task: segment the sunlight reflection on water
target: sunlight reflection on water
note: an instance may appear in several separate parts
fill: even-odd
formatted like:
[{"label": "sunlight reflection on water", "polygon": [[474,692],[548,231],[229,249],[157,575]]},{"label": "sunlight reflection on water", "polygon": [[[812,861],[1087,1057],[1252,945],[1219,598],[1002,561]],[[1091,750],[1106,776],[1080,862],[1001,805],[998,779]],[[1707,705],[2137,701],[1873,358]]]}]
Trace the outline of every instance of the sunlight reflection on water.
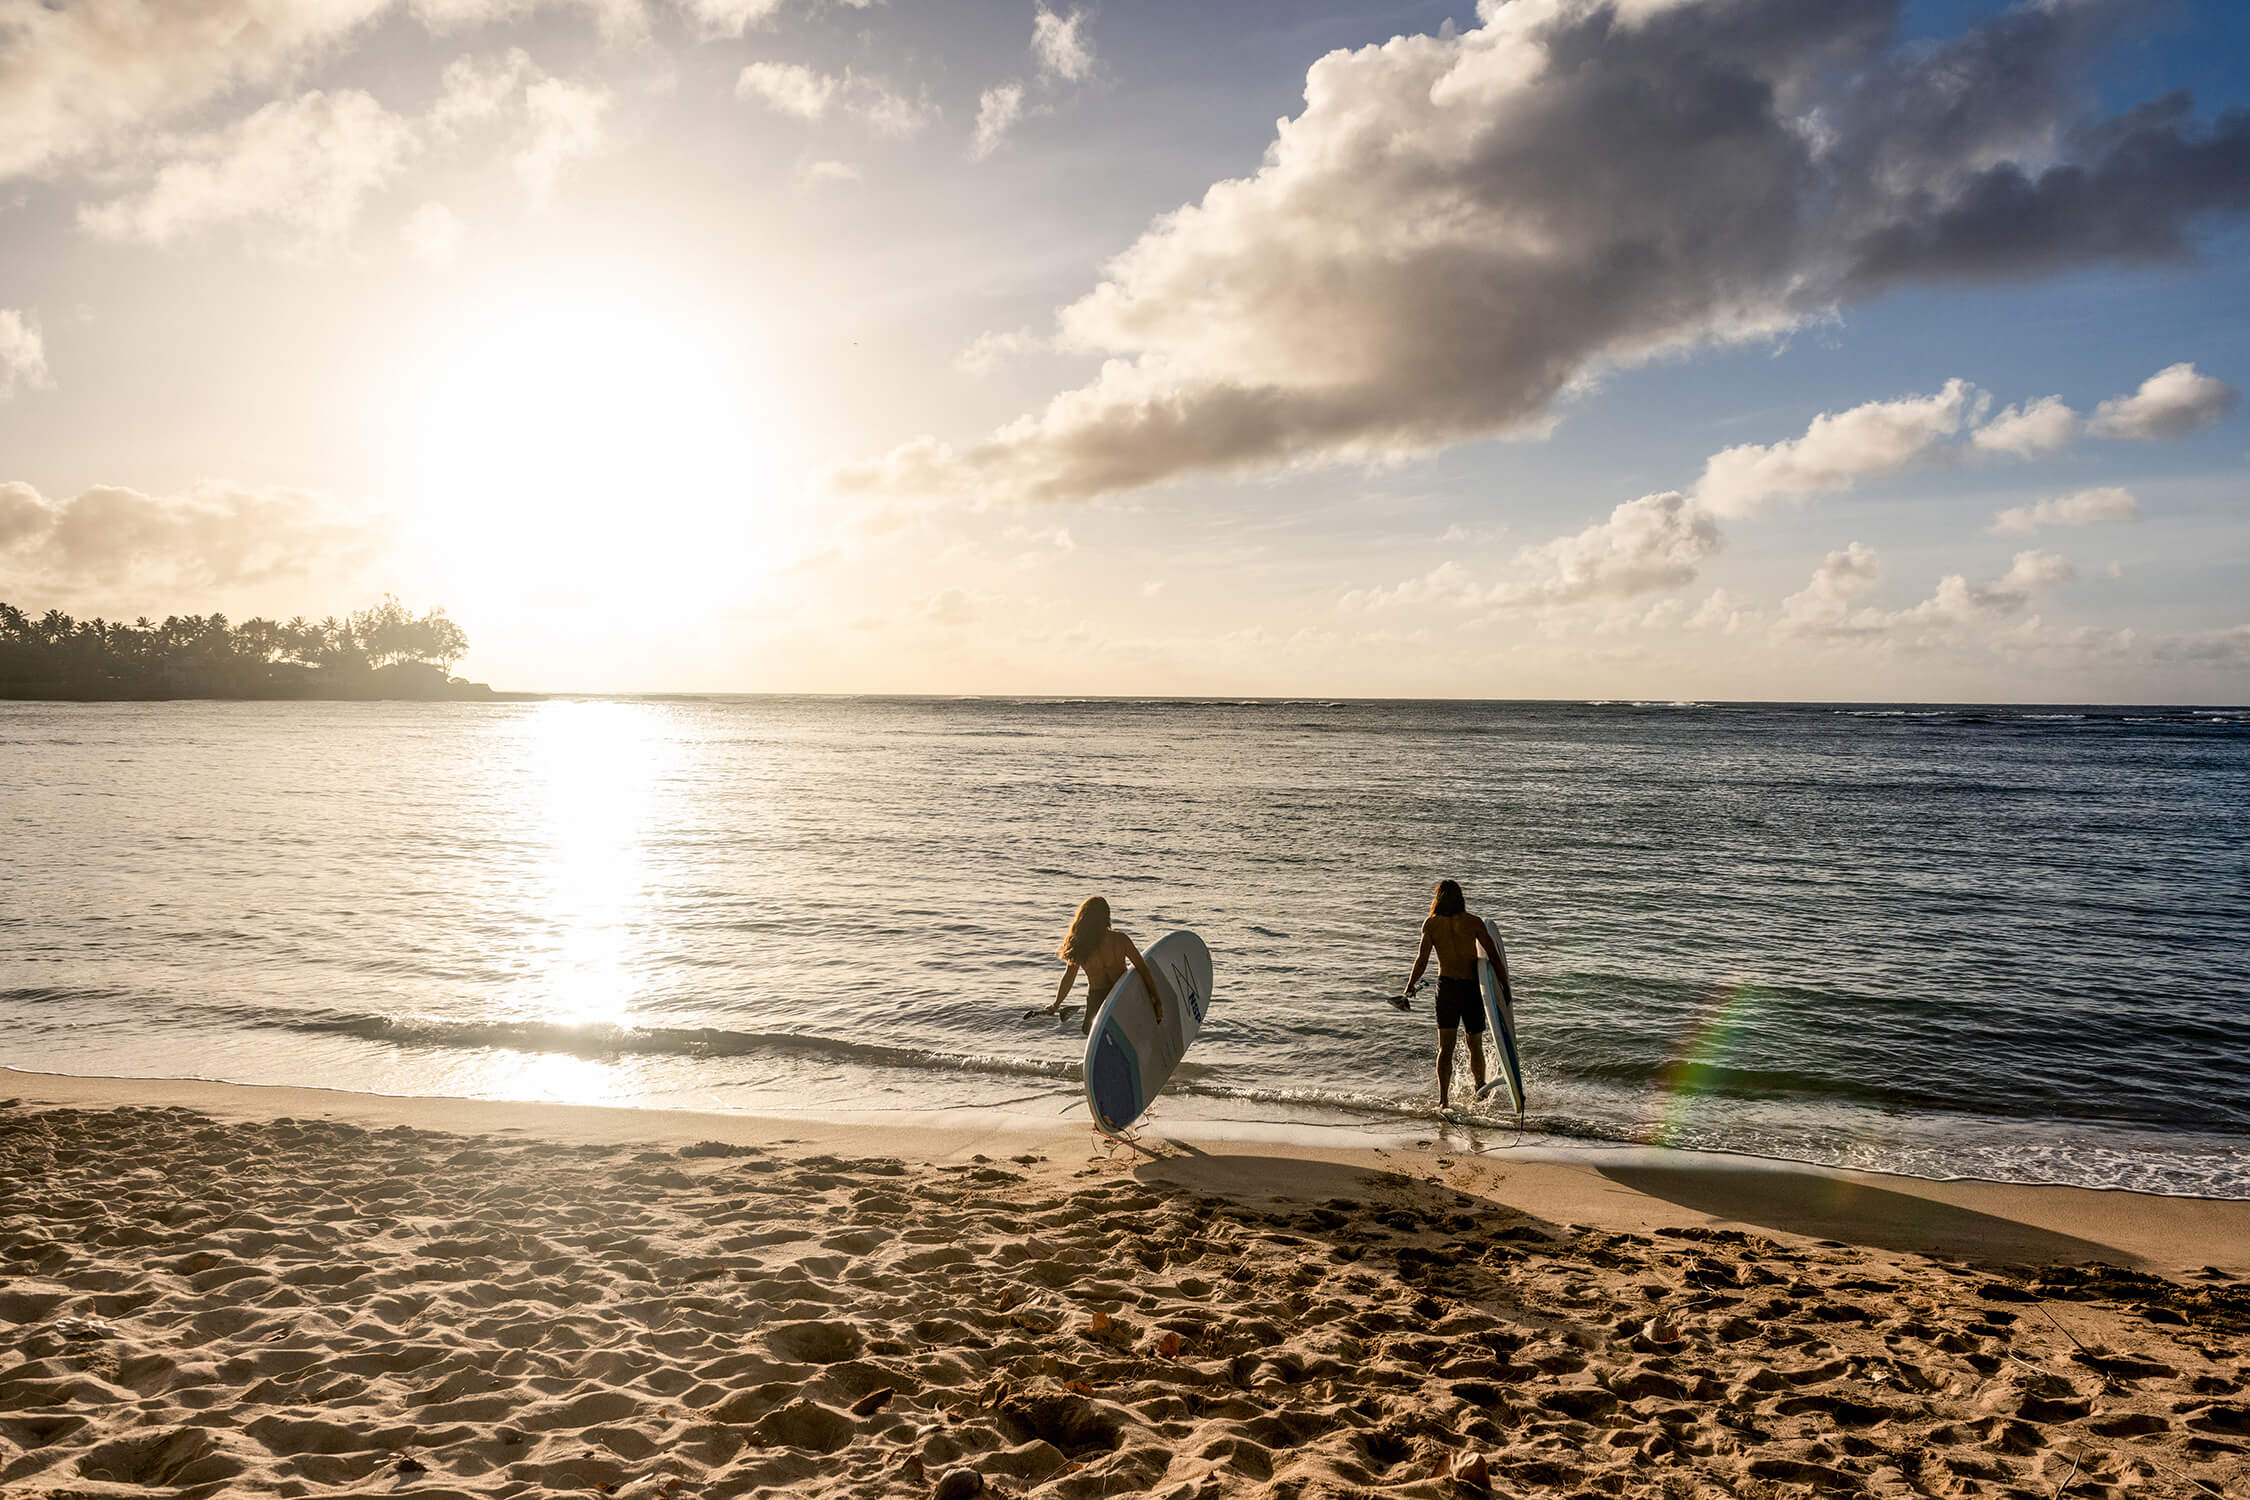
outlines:
[{"label": "sunlight reflection on water", "polygon": [[664,712],[654,706],[598,702],[549,702],[519,722],[526,743],[522,760],[531,784],[526,802],[542,816],[545,850],[536,878],[542,915],[535,973],[523,1010],[538,1019],[572,1025],[628,1025],[645,966],[639,960],[648,939],[646,833],[672,744],[660,724]]}]

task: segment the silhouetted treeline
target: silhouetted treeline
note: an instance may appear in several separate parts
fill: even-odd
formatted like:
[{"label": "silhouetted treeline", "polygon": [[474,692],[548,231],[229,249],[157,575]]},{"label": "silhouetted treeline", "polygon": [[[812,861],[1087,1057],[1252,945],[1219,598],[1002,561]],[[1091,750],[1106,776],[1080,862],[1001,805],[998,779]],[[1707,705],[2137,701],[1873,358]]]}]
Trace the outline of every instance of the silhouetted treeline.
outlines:
[{"label": "silhouetted treeline", "polygon": [[301,617],[282,623],[256,617],[232,626],[224,615],[168,617],[159,625],[144,617],[128,625],[96,619],[78,621],[56,609],[34,618],[14,606],[0,602],[0,699],[282,698],[416,699],[489,696],[489,688],[450,677],[450,666],[468,650],[467,637],[439,608],[417,618],[388,597],[374,608],[310,623]]}]

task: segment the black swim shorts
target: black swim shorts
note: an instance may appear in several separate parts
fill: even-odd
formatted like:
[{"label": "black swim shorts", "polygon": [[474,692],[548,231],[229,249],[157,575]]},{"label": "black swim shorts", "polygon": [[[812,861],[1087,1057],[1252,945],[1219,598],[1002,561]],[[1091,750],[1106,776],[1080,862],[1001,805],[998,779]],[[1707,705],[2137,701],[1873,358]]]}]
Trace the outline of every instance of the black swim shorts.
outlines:
[{"label": "black swim shorts", "polygon": [[1441,976],[1438,981],[1435,1008],[1437,1025],[1442,1030],[1463,1029],[1473,1036],[1481,1036],[1487,1031],[1487,1019],[1480,985],[1476,980]]}]

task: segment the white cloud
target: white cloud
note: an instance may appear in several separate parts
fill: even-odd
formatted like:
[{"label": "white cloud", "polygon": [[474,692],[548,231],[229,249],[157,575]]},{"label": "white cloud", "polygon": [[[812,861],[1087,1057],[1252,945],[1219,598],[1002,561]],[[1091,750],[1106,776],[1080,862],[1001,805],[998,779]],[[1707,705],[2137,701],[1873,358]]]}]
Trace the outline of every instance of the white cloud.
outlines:
[{"label": "white cloud", "polygon": [[1978,449],[2009,454],[2018,458],[2032,459],[2059,451],[2075,440],[2082,426],[2080,416],[2058,396],[2051,396],[2017,407],[2012,405],[1974,431],[1972,442]]},{"label": "white cloud", "polygon": [[644,0],[407,0],[406,9],[426,29],[440,35],[521,22],[543,8],[585,11],[596,20],[605,38],[613,42],[636,43],[646,39],[650,14]]},{"label": "white cloud", "polygon": [[1434,566],[1427,574],[1405,581],[1393,587],[1350,590],[1339,599],[1339,607],[1350,612],[1370,612],[1435,604],[1473,609],[1489,602],[1489,593],[1460,562],[1448,559]]},{"label": "white cloud", "polygon": [[1697,498],[1719,515],[1746,516],[1774,498],[1797,498],[1849,488],[1857,479],[1893,474],[1931,457],[1970,417],[1976,397],[1972,387],[1956,378],[1934,395],[1870,402],[1840,413],[1824,413],[1813,419],[1803,437],[1767,445],[1738,445],[1711,456],[1696,490]]},{"label": "white cloud", "polygon": [[365,528],[333,520],[316,498],[291,489],[255,490],[218,483],[199,484],[180,496],[154,497],[121,487],[95,486],[67,499],[48,500],[27,483],[0,483],[0,578],[46,583],[140,581],[188,586],[227,586],[301,574],[358,561],[375,543]]},{"label": "white cloud", "polygon": [[10,399],[20,390],[44,388],[50,384],[43,337],[37,320],[17,309],[0,308],[0,400]]},{"label": "white cloud", "polygon": [[1720,531],[1710,512],[1680,492],[1663,492],[1618,504],[1608,519],[1574,534],[1520,551],[1512,570],[1513,576],[1494,591],[1495,602],[1505,604],[1572,604],[1594,599],[1621,599],[1691,583],[1702,563],[1720,546]]},{"label": "white cloud", "polygon": [[150,127],[239,86],[274,80],[307,56],[339,44],[391,6],[391,0],[201,0],[197,3],[94,3],[51,5],[14,0],[0,13],[0,179],[44,172],[109,152]]},{"label": "white cloud", "polygon": [[2145,381],[2133,395],[2104,400],[2096,409],[2089,426],[2097,436],[2142,440],[2167,440],[2185,437],[2217,423],[2233,411],[2239,399],[2236,389],[2221,380],[2198,373],[2193,363],[2181,362],[2165,368]]},{"label": "white cloud", "polygon": [[1002,138],[1022,117],[1024,106],[1024,86],[1012,81],[985,89],[980,97],[972,151],[973,156],[980,159],[990,154]]},{"label": "white cloud", "polygon": [[1854,611],[1852,602],[1874,587],[1880,576],[1880,564],[1874,550],[1856,540],[1843,549],[1830,552],[1817,567],[1804,589],[1782,601],[1777,627],[1786,634],[1828,636],[1868,635],[1885,627],[1886,618],[1871,610]]},{"label": "white cloud", "polygon": [[1722,543],[1716,520],[1697,503],[1676,491],[1644,496],[1618,505],[1607,519],[1568,536],[1523,548],[1488,587],[1457,560],[1444,560],[1426,574],[1393,587],[1349,591],[1339,602],[1344,609],[1365,611],[1436,604],[1470,608],[1551,607],[1624,600],[1692,582],[1702,564]]},{"label": "white cloud", "polygon": [[315,256],[343,237],[353,227],[364,200],[403,168],[417,146],[413,127],[361,90],[332,92],[315,91],[269,104],[224,129],[173,142],[147,188],[80,209],[80,225],[101,237],[164,245],[224,224],[243,224],[272,252],[295,257]]},{"label": "white cloud", "polygon": [[2005,575],[1976,585],[1958,573],[1941,578],[1930,598],[1908,608],[1889,612],[1852,604],[1876,585],[1881,572],[1875,552],[1858,541],[1844,549],[1827,554],[1804,590],[1784,600],[1775,626],[1783,635],[1866,638],[1885,637],[1924,646],[1957,636],[1964,628],[1985,625],[2022,611],[2037,594],[2075,579],[2072,565],[2056,554],[2034,550],[2016,553]]},{"label": "white cloud", "polygon": [[978,610],[975,598],[960,587],[949,587],[930,596],[922,602],[917,612],[920,619],[929,624],[949,627],[970,624],[977,618]]},{"label": "white cloud", "polygon": [[1702,630],[1714,630],[1727,635],[1735,635],[1752,626],[1761,618],[1760,612],[1738,596],[1722,588],[1713,591],[1686,619],[1687,628]]},{"label": "white cloud", "polygon": [[1027,353],[1040,351],[1048,347],[1045,340],[1027,330],[982,333],[955,357],[954,366],[967,374],[985,375],[994,371],[1009,359]]},{"label": "white cloud", "polygon": [[769,22],[781,6],[781,0],[679,0],[681,9],[698,27],[704,36],[741,38],[749,28]]},{"label": "white cloud", "polygon": [[743,67],[734,90],[738,98],[754,98],[781,113],[809,120],[823,117],[843,80],[796,63],[757,62]]},{"label": "white cloud", "polygon": [[944,495],[1075,501],[1192,472],[1251,472],[1304,463],[1398,458],[1475,436],[1537,432],[1560,394],[1602,372],[1668,352],[1768,336],[1900,285],[2032,277],[2186,255],[2194,222],[2244,207],[2231,161],[2250,143],[2250,114],[2202,125],[2171,104],[2103,120],[2085,114],[2086,81],[2114,4],[2021,4],[1951,39],[1905,39],[1892,4],[1806,6],[1799,0],[1654,5],[1642,0],[1511,0],[1459,34],[1411,36],[1322,58],[1308,72],[1303,112],[1283,123],[1260,168],[1155,221],[1057,321],[1069,346],[1109,358],[1096,377],[964,449],[922,438],[837,476],[845,489],[909,485]]},{"label": "white cloud", "polygon": [[441,92],[428,117],[430,128],[441,137],[450,138],[467,126],[490,122],[520,102],[525,85],[545,75],[522,49],[512,49],[489,67],[466,55],[448,64],[441,77]]},{"label": "white cloud", "polygon": [[833,159],[822,159],[809,162],[799,170],[798,176],[802,182],[812,185],[855,182],[861,180],[862,174],[858,166],[845,161]]},{"label": "white cloud", "polygon": [[2125,487],[2110,486],[2080,491],[2076,493],[2003,510],[1997,514],[1989,529],[1993,535],[2030,536],[2043,527],[2080,527],[2107,521],[2131,521],[2141,514],[2136,497]]},{"label": "white cloud", "polygon": [[524,96],[527,118],[527,139],[511,160],[516,175],[536,201],[551,196],[563,167],[592,156],[599,152],[604,140],[604,121],[613,101],[607,89],[547,77],[526,87]]},{"label": "white cloud", "polygon": [[1071,82],[1082,81],[1091,74],[1094,63],[1093,51],[1082,33],[1087,19],[1085,11],[1075,9],[1067,17],[1059,15],[1042,2],[1036,13],[1031,48],[1044,72]]},{"label": "white cloud", "polygon": [[429,265],[445,265],[455,259],[465,233],[457,216],[443,204],[434,200],[425,202],[415,209],[402,226],[401,234],[411,257]]},{"label": "white cloud", "polygon": [[859,120],[879,134],[900,137],[918,132],[935,112],[926,104],[897,93],[884,80],[847,71],[840,75],[824,73],[801,64],[760,62],[747,65],[737,78],[736,97],[755,100],[778,112],[806,120],[819,120],[833,108]]},{"label": "white cloud", "polygon": [[913,135],[925,127],[936,112],[932,106],[894,91],[881,81],[847,74],[850,91],[848,102],[850,110],[876,133],[897,138]]}]

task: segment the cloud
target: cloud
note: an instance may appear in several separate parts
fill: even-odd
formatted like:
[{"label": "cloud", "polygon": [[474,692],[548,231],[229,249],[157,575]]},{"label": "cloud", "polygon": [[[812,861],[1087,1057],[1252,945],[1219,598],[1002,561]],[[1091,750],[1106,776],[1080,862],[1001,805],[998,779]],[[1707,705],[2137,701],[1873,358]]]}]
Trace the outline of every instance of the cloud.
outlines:
[{"label": "cloud", "polygon": [[919,619],[929,624],[950,627],[965,625],[973,622],[978,614],[976,602],[970,594],[958,587],[948,587],[925,599],[916,612]]},{"label": "cloud", "polygon": [[1515,561],[1515,571],[1529,576],[1505,581],[1494,593],[1494,602],[1511,605],[1577,603],[1595,599],[1621,599],[1687,584],[1721,543],[1720,531],[1709,510],[1676,491],[1649,495],[1617,505],[1608,519],[1578,533],[1522,550]]},{"label": "cloud", "polygon": [[355,223],[363,201],[401,169],[417,148],[414,128],[363,91],[343,90],[333,93],[315,91],[269,104],[224,129],[173,141],[146,189],[80,208],[80,226],[103,238],[166,245],[221,225],[243,224],[277,255],[300,258],[318,254],[342,238]]},{"label": "cloud", "polygon": [[2077,574],[2068,562],[2056,554],[2033,550],[2016,553],[2005,575],[1974,585],[1959,573],[1942,578],[1929,598],[1904,610],[1886,611],[1852,605],[1879,581],[1880,566],[1875,551],[1856,540],[1844,549],[1827,554],[1804,589],[1783,600],[1775,628],[1784,635],[1847,638],[1891,637],[1913,644],[1933,644],[1973,625],[1988,623],[2023,610],[2037,594],[2073,580]]},{"label": "cloud", "polygon": [[443,204],[435,201],[425,201],[402,224],[401,235],[412,258],[430,265],[447,265],[457,256],[464,232],[459,218]]},{"label": "cloud", "polygon": [[735,96],[759,102],[778,112],[809,121],[824,118],[832,108],[856,118],[879,134],[901,137],[920,131],[934,112],[926,103],[914,101],[892,90],[883,80],[847,71],[840,75],[824,73],[801,64],[761,62],[745,66],[738,77]]},{"label": "cloud", "polygon": [[1885,616],[1864,609],[1855,615],[1851,602],[1872,589],[1880,577],[1880,565],[1874,550],[1856,540],[1845,548],[1826,554],[1803,590],[1782,600],[1777,626],[1783,633],[1796,635],[1841,636],[1872,634],[1884,628]]},{"label": "cloud", "polygon": [[1847,488],[1858,479],[1893,474],[1927,458],[1969,418],[1975,399],[1971,386],[1955,378],[1937,394],[1866,403],[1841,413],[1824,413],[1814,418],[1803,437],[1767,445],[1740,445],[1711,456],[1696,490],[1697,498],[1719,515],[1746,516],[1773,498],[1798,498]]},{"label": "cloud", "polygon": [[1339,600],[1339,608],[1354,612],[1369,612],[1436,604],[1472,609],[1489,603],[1490,594],[1460,562],[1449,559],[1434,566],[1429,573],[1388,588],[1376,588],[1347,591]]},{"label": "cloud", "polygon": [[2192,363],[2182,362],[2165,368],[2145,381],[2133,395],[2105,400],[2097,407],[2088,427],[2098,436],[2142,440],[2167,440],[2185,437],[2217,423],[2233,411],[2239,399],[2236,389],[2222,380],[2199,374]]},{"label": "cloud", "polygon": [[2051,396],[2017,407],[2012,405],[1974,431],[1972,442],[1976,448],[2029,460],[2059,451],[2075,440],[2082,426],[2080,416],[2058,396]]},{"label": "cloud", "polygon": [[219,96],[232,87],[273,80],[308,55],[338,45],[389,7],[392,0],[203,0],[199,3],[9,4],[0,10],[0,179],[42,173],[107,153],[155,124]]},{"label": "cloud", "polygon": [[1722,588],[1713,591],[1684,621],[1689,629],[1714,630],[1727,635],[1737,634],[1755,624],[1761,613],[1738,596]]},{"label": "cloud", "polygon": [[1042,2],[1037,9],[1031,48],[1044,72],[1067,81],[1078,82],[1090,76],[1094,63],[1093,51],[1082,33],[1087,17],[1083,10],[1074,10],[1066,17],[1057,14]]},{"label": "cloud", "polygon": [[980,159],[989,155],[1006,133],[1021,119],[1024,109],[1024,86],[1012,81],[985,89],[980,98],[971,155]]},{"label": "cloud", "polygon": [[0,400],[11,399],[19,390],[38,389],[50,386],[43,336],[36,319],[18,309],[0,308]]},{"label": "cloud", "polygon": [[1410,36],[1321,58],[1308,72],[1303,112],[1283,123],[1259,168],[1156,220],[1057,321],[1068,346],[1109,359],[1093,380],[961,450],[924,438],[838,475],[845,489],[912,483],[943,494],[1069,501],[1198,472],[1242,473],[1308,463],[1395,459],[1473,437],[1539,432],[1560,395],[1605,370],[1696,347],[1769,337],[1845,302],[1911,283],[2040,277],[2080,267],[2183,259],[2200,220],[2250,209],[2250,111],[2201,126],[2178,101],[2104,120],[2086,113],[2087,77],[2125,0],[2024,4],[1950,40],[1904,40],[1896,0],[1758,0],[1656,5],[1644,0],[1511,0],[1460,34]]},{"label": "cloud", "polygon": [[441,77],[441,92],[428,117],[430,127],[439,137],[449,138],[461,132],[465,127],[494,121],[520,101],[526,84],[545,76],[522,49],[512,49],[489,67],[466,55],[448,64]]},{"label": "cloud", "polygon": [[823,117],[843,80],[796,63],[757,62],[743,67],[734,90],[738,98],[754,98],[778,112],[811,121]]},{"label": "cloud", "polygon": [[1010,358],[1048,348],[1047,341],[1027,330],[982,333],[956,356],[953,363],[962,372],[975,375],[989,374]]},{"label": "cloud", "polygon": [[862,174],[857,165],[841,160],[823,159],[809,162],[798,171],[799,180],[809,185],[854,182],[861,180]]},{"label": "cloud", "polygon": [[314,497],[294,490],[255,490],[218,483],[199,484],[180,496],[154,497],[121,487],[95,486],[67,499],[48,500],[27,483],[0,483],[0,577],[49,583],[142,581],[190,586],[227,586],[307,573],[358,561],[376,542],[365,529],[333,520]]},{"label": "cloud", "polygon": [[2111,486],[2084,490],[2069,495],[2010,508],[1997,513],[1989,529],[1993,535],[2028,537],[2043,527],[2080,527],[2107,521],[2128,521],[2137,519],[2141,512],[2136,497],[2124,487]]},{"label": "cloud", "polygon": [[[2025,607],[2034,594],[2076,580],[2076,570],[2063,558],[2051,552],[2028,550],[2014,555],[2009,571],[2000,578],[1983,585],[1963,585],[1962,594],[1971,610],[1977,612],[2010,612]],[[1960,582],[1957,575],[1944,583]]]},{"label": "cloud", "polygon": [[679,0],[682,11],[696,24],[705,37],[741,38],[749,28],[767,23],[781,7],[781,0]]},{"label": "cloud", "polygon": [[544,200],[552,194],[564,166],[597,154],[604,141],[604,120],[613,102],[610,93],[603,88],[547,77],[526,87],[527,139],[511,160],[515,174],[535,200]]},{"label": "cloud", "polygon": [[1718,525],[1708,511],[1677,491],[1644,496],[1618,505],[1607,519],[1570,535],[1519,550],[1501,579],[1481,587],[1469,569],[1449,558],[1425,575],[1393,587],[1349,591],[1339,602],[1347,610],[1368,611],[1433,604],[1473,608],[1551,607],[1627,599],[1692,582],[1703,562],[1722,544]]}]

